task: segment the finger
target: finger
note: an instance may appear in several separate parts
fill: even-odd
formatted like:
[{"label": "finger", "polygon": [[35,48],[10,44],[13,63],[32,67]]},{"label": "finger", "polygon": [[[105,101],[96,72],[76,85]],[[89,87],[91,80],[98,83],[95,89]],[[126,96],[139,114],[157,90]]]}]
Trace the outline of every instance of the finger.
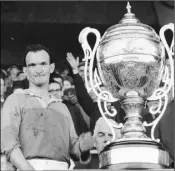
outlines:
[{"label": "finger", "polygon": [[73,98],[71,97],[74,97],[74,94],[70,94],[72,93],[68,92],[70,93],[69,96],[69,97]]},{"label": "finger", "polygon": [[76,58],[78,59],[76,59],[78,64],[79,64],[79,57]]},{"label": "finger", "polygon": [[69,59],[72,59],[73,56],[72,53],[69,52],[68,55]]},{"label": "finger", "polygon": [[73,57],[73,55],[74,54],[70,53],[70,57]]},{"label": "finger", "polygon": [[90,139],[92,137],[91,132],[87,132],[86,134],[85,132],[85,137],[83,138],[87,139]]},{"label": "finger", "polygon": [[68,96],[70,97],[71,96],[71,92],[68,92]]}]

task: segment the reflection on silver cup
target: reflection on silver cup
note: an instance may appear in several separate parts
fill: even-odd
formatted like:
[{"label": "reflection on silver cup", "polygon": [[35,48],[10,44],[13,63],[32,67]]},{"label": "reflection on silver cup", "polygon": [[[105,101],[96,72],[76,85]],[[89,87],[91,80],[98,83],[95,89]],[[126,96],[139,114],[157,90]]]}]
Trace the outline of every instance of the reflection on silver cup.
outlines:
[{"label": "reflection on silver cup", "polygon": [[[167,66],[165,62],[165,48],[168,50],[154,30],[151,27],[140,22],[131,11],[131,7],[128,2],[127,8],[127,12],[119,23],[107,29],[101,39],[100,34],[96,29],[88,28],[83,29],[79,36],[79,41],[82,45],[85,56],[85,60],[86,64],[90,63],[90,65],[85,65],[85,72],[89,70],[90,78],[90,83],[94,93],[98,96],[99,108],[102,115],[107,120],[106,113],[113,117],[116,113],[110,113],[109,111],[103,112],[101,104],[102,101],[106,101],[110,102],[119,100],[122,107],[126,113],[125,122],[122,128],[121,127],[122,138],[118,140],[113,139],[113,143],[109,144],[99,156],[100,160],[100,167],[103,168],[165,168],[169,166],[169,156],[165,149],[154,139],[154,130],[156,125],[162,117],[167,104],[167,93],[169,92],[172,85],[171,78],[168,74]],[[142,110],[148,99],[157,100],[160,102],[155,113],[161,112],[161,115],[151,124],[143,124]],[[92,51],[87,41],[87,35],[90,33],[94,33],[96,37],[96,42]],[[145,125],[148,126],[153,125],[152,134],[151,138],[146,136],[146,132]],[[97,70],[93,71],[93,63],[96,54],[98,73]],[[127,153],[133,153],[135,150],[137,157],[133,158]],[[102,82],[107,91],[101,90],[99,86]],[[111,128],[120,127],[107,122]],[[169,57],[172,61],[172,53],[168,52]],[[162,98],[165,100],[164,107],[162,107]],[[160,87],[161,82],[164,82],[164,88]],[[150,161],[150,155],[152,155],[152,159]],[[108,167],[112,165],[115,167]]]}]

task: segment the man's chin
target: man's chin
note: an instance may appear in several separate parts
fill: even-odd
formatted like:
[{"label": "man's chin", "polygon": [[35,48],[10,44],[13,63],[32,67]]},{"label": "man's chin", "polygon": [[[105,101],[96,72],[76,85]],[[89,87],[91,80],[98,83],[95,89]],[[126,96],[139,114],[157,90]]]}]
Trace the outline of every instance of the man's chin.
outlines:
[{"label": "man's chin", "polygon": [[40,87],[46,84],[45,82],[37,82],[35,85]]},{"label": "man's chin", "polygon": [[102,147],[99,149],[97,149],[98,153],[101,153],[104,149],[105,147],[106,146]]}]

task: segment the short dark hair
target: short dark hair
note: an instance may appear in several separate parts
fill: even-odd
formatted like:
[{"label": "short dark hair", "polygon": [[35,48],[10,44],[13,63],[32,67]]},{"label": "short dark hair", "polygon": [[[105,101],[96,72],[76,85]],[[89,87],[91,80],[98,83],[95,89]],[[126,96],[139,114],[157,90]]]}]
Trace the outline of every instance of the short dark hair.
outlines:
[{"label": "short dark hair", "polygon": [[50,78],[50,82],[55,80],[53,79],[55,78],[61,78],[63,80],[62,76],[59,74],[55,72],[55,69],[53,73],[51,73]]},{"label": "short dark hair", "polygon": [[25,89],[24,83],[21,81],[16,81],[12,84],[14,85],[12,86],[10,94],[12,94],[13,93],[15,89]]},{"label": "short dark hair", "polygon": [[79,63],[78,68],[82,66],[85,66],[85,61],[83,61]]},{"label": "short dark hair", "polygon": [[50,59],[50,63],[53,63],[50,50],[48,48],[41,44],[29,44],[26,48],[24,55],[24,66],[26,66],[26,57],[29,52],[35,52],[44,50],[45,51],[49,54]]},{"label": "short dark hair", "polygon": [[74,85],[74,81],[72,77],[70,76],[65,76],[63,79],[63,83],[65,81],[69,81],[71,85]]}]

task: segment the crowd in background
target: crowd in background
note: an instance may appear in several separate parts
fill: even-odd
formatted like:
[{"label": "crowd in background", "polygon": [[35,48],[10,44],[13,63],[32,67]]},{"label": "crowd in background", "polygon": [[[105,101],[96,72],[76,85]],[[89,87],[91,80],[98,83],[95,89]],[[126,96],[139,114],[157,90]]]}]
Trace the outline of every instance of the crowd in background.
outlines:
[{"label": "crowd in background", "polygon": [[[84,68],[85,70],[85,62],[83,61],[77,63],[76,59],[72,53],[66,53],[67,65],[64,65],[61,69],[56,65],[54,72],[52,73],[50,77],[49,90],[48,90],[51,95],[58,100],[63,103],[67,106],[70,112],[75,125],[76,130],[78,135],[89,130],[93,133],[94,127],[95,127],[95,123],[101,115],[97,103],[97,97],[92,91],[87,91],[85,83]],[[24,66],[12,65],[7,69],[1,68],[1,109],[5,100],[10,94],[15,93],[22,93],[22,91],[29,88],[29,83],[26,75]],[[120,114],[115,117],[117,118],[112,118],[118,122],[124,122],[125,113],[118,102],[108,105],[109,111],[113,106]],[[147,110],[143,110],[144,116],[143,114],[144,120],[151,122],[155,115],[150,115]],[[75,65],[78,69],[78,73],[74,74],[73,72]],[[169,97],[170,101],[174,98],[173,97]],[[150,136],[150,131],[148,128],[148,133]],[[102,90],[105,87],[101,86]],[[150,103],[147,103],[148,108]],[[70,57],[71,61],[68,60]]]},{"label": "crowd in background", "polygon": [[[67,66],[61,70],[56,66],[54,73],[52,73],[50,77],[49,90],[48,90],[51,95],[58,100],[63,103],[67,106],[70,112],[75,125],[74,125],[78,135],[89,130],[93,133],[94,127],[95,127],[95,123],[101,115],[97,103],[97,99],[96,95],[92,91],[92,90],[88,92],[86,88],[84,74],[85,62],[78,62],[77,66],[78,70],[78,73],[74,74],[72,70],[73,70],[73,66],[71,66],[71,62],[68,61]],[[17,65],[13,65],[7,69],[1,69],[1,108],[5,100],[10,94],[15,93],[22,93],[24,90],[29,88],[29,83],[23,67]],[[120,114],[116,116],[118,118],[113,118],[119,122],[124,122],[124,118],[125,114],[123,110],[120,106],[118,102],[108,105],[109,110],[114,106]],[[67,58],[75,59],[72,53],[67,53]],[[150,120],[152,118],[149,114],[145,116]],[[101,88],[104,89],[103,85]],[[73,61],[74,66],[75,61]]]},{"label": "crowd in background", "polygon": [[[74,80],[70,71],[69,70],[69,66],[64,67],[61,72],[60,69],[56,67],[54,73],[51,74],[49,86],[49,93],[55,98],[66,105],[68,108],[70,112],[75,125],[76,130],[78,135],[79,135],[83,132],[87,132],[90,128],[90,118],[85,112],[79,103],[79,101],[77,97],[76,92]],[[24,67],[22,67],[17,65],[13,65],[7,69],[5,69],[1,68],[1,109],[2,107],[4,102],[8,97],[10,95],[14,93],[23,93],[24,90],[29,88],[29,84],[28,80],[24,71]],[[84,69],[84,62],[82,62],[79,66],[80,71],[80,75],[83,77],[81,71],[83,67]]]},{"label": "crowd in background", "polygon": [[[56,99],[67,106],[71,115],[74,125],[76,132],[78,136],[85,132],[91,131],[93,133],[95,126],[96,122],[101,116],[97,103],[97,98],[92,91],[87,91],[84,74],[85,62],[77,62],[72,53],[67,53],[67,58],[66,58],[68,62],[66,67],[61,70],[56,66],[55,71],[51,74],[49,84],[49,93]],[[3,103],[8,97],[10,95],[14,93],[23,93],[24,90],[29,88],[29,82],[25,73],[25,67],[19,67],[18,65],[14,65],[6,69],[1,68],[1,108],[3,107]],[[115,117],[116,118],[112,118],[119,123],[124,122],[124,118],[126,115],[119,103],[120,102],[116,102],[108,105],[108,110],[115,108],[120,114]],[[147,111],[143,111],[143,116],[145,120],[149,122],[153,120],[153,116]],[[150,132],[149,127],[147,131],[148,136],[150,136]],[[76,67],[77,71],[74,71]],[[105,87],[100,87],[103,88]]]}]

